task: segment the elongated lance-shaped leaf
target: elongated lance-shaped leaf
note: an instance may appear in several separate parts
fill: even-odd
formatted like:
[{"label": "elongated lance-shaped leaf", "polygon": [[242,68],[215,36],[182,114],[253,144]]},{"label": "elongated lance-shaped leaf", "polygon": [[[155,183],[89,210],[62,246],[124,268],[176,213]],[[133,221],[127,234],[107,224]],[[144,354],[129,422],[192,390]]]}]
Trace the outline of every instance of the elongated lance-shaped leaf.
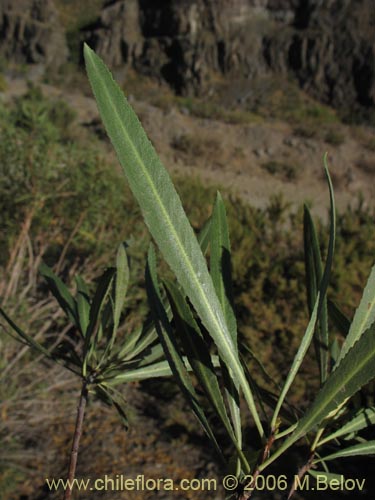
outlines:
[{"label": "elongated lance-shaped leaf", "polygon": [[120,318],[125,301],[129,278],[129,270],[126,252],[124,244],[121,244],[118,248],[116,259],[116,269],[114,279],[112,294],[103,311],[101,324],[104,331],[109,321],[112,321],[112,328],[108,330],[108,337],[106,345],[101,355],[97,368],[108,359],[112,351],[117,334],[120,321]]},{"label": "elongated lance-shaped leaf", "polygon": [[213,210],[210,233],[211,239],[210,246],[211,250],[210,257],[210,268],[212,280],[221,305],[224,312],[225,319],[236,350],[238,350],[237,339],[237,328],[236,319],[234,313],[231,268],[231,259],[229,233],[224,203],[219,192],[217,194]]},{"label": "elongated lance-shaped leaf", "polygon": [[332,440],[355,433],[371,425],[375,425],[375,410],[374,406],[369,408],[361,408],[358,412],[357,410],[349,421],[334,432],[320,440],[317,446],[321,446],[326,443]]},{"label": "elongated lance-shaped leaf", "polygon": [[236,449],[243,466],[246,473],[249,472],[249,466],[245,457],[241,449],[241,444],[234,435],[232,426],[228,417],[218,380],[211,358],[208,347],[187,303],[183,295],[176,285],[168,280],[164,282],[167,289],[168,296],[171,304],[176,327],[176,331],[186,354],[193,371],[201,385],[213,407],[223,424]]},{"label": "elongated lance-shaped leaf", "polygon": [[77,285],[77,293],[75,298],[76,302],[78,320],[81,333],[83,338],[85,337],[87,329],[89,323],[90,305],[90,300],[87,287],[81,277],[76,276],[75,280]]},{"label": "elongated lance-shaped leaf", "polygon": [[205,254],[208,248],[210,242],[211,230],[211,225],[212,221],[211,217],[209,217],[199,232],[197,236],[197,239],[203,254]]},{"label": "elongated lance-shaped leaf", "polygon": [[41,354],[54,361],[60,364],[75,374],[80,375],[76,368],[77,364],[74,359],[70,359],[64,356],[57,353],[53,353],[46,348],[41,344],[35,340],[29,335],[24,332],[21,328],[16,325],[13,321],[5,312],[1,307],[0,310],[0,315],[2,315],[9,325],[14,331],[18,337],[8,334],[17,340],[25,344]]},{"label": "elongated lance-shaped leaf", "polygon": [[107,404],[115,407],[126,430],[128,429],[128,421],[125,410],[126,402],[122,394],[117,390],[104,383],[96,385],[95,391],[98,397]]},{"label": "elongated lance-shaped leaf", "polygon": [[80,327],[77,316],[76,311],[76,303],[73,297],[66,286],[58,276],[53,272],[51,268],[44,263],[39,266],[39,271],[46,280],[49,288],[52,293],[60,305],[67,315],[72,324],[78,328]]},{"label": "elongated lance-shaped leaf", "polygon": [[375,324],[373,324],[361,337],[348,352],[339,365],[330,375],[311,406],[299,422],[295,431],[271,457],[260,466],[262,470],[267,466],[298,440],[317,426],[331,414],[335,414],[337,409],[344,404],[346,400],[352,396],[364,385],[375,377]]},{"label": "elongated lance-shaped leaf", "polygon": [[328,285],[332,266],[335,243],[336,225],[335,202],[332,184],[327,165],[327,154],[324,157],[324,167],[329,189],[330,201],[330,232],[327,256],[324,270],[312,315],[296,355],[293,362],[282,391],[271,422],[271,427],[275,428],[278,415],[283,402],[290,387],[297,373],[309,346],[315,329],[316,321],[320,314],[324,299],[326,295]]},{"label": "elongated lance-shaped leaf", "polygon": [[[151,364],[159,360],[164,357],[164,351],[160,343],[150,346],[142,352],[142,353],[138,358],[129,360],[125,358],[121,358],[116,355],[113,358],[107,359],[105,364],[100,370],[101,378],[106,379],[123,373],[123,372]],[[98,371],[97,366],[96,369]]]},{"label": "elongated lance-shaped leaf", "polygon": [[312,340],[313,334],[315,329],[320,298],[320,294],[318,293],[315,304],[313,312],[298,350],[296,354],[284,385],[277,403],[273,417],[271,423],[271,429],[275,430],[277,420],[279,413],[288,391],[293,382]]},{"label": "elongated lance-shaped leaf", "polygon": [[122,243],[118,249],[116,260],[115,292],[114,302],[113,323],[113,331],[111,340],[110,345],[112,349],[115,340],[120,320],[121,313],[124,305],[129,281],[129,270],[128,261],[126,253],[125,247]]},{"label": "elongated lance-shaped leaf", "polygon": [[144,380],[152,378],[165,377],[172,376],[172,372],[167,359],[162,361],[156,362],[149,365],[124,371],[120,374],[107,377],[104,373],[103,380],[112,386],[115,385],[127,382],[135,381]]},{"label": "elongated lance-shaped leaf", "polygon": [[227,325],[201,250],[191,226],[182,207],[181,202],[168,173],[162,164],[146,135],[137,117],[103,62],[86,44],[84,52],[88,76],[95,95],[100,113],[108,134],[114,146],[132,191],[140,206],[146,223],[163,256],[190,300],[207,330],[215,342],[222,358],[231,369],[242,388],[259,433],[264,437],[264,432],[248,385]]},{"label": "elongated lance-shaped leaf", "polygon": [[375,455],[375,440],[371,440],[373,441],[369,441],[348,447],[327,456],[325,456],[318,460],[315,460],[314,463],[318,463],[322,461],[326,461],[335,459],[340,458],[351,457],[361,455]]},{"label": "elongated lance-shaped leaf", "polygon": [[87,364],[95,350],[96,343],[100,326],[101,314],[105,303],[110,291],[115,272],[115,268],[108,268],[99,279],[96,291],[91,304],[90,310],[89,323],[85,337],[84,352],[83,376],[86,376],[86,372]]},{"label": "elongated lance-shaped leaf", "polygon": [[337,361],[340,351],[340,346],[337,339],[335,337],[331,343],[329,350],[331,359],[332,360],[332,364],[335,364]]},{"label": "elongated lance-shaped leaf", "polygon": [[50,359],[55,359],[54,355],[47,349],[43,345],[36,341],[30,336],[24,332],[21,328],[16,325],[13,321],[5,312],[1,307],[0,309],[0,313],[4,318],[12,329],[13,329],[22,341],[22,342],[26,344],[45,356]]},{"label": "elongated lance-shaped leaf", "polygon": [[[323,269],[321,255],[317,236],[314,223],[307,205],[304,208],[304,239],[305,261],[308,307],[311,316],[313,310],[323,273]],[[325,295],[322,301],[322,305],[320,314],[318,318],[317,325],[315,329],[314,340],[315,351],[318,363],[320,375],[320,381],[322,385],[327,377],[329,356],[328,345],[329,341],[328,336],[327,309],[327,300]]]},{"label": "elongated lance-shaped leaf", "polygon": [[78,291],[75,298],[76,303],[77,307],[77,315],[79,326],[79,330],[81,334],[83,341],[86,335],[89,324],[90,308],[90,298],[85,294],[80,291]]},{"label": "elongated lance-shaped leaf", "polygon": [[356,311],[347,336],[341,350],[339,358],[336,366],[339,365],[344,356],[348,351],[361,336],[365,330],[366,330],[375,322],[375,264],[371,270],[370,274],[359,305]]},{"label": "elongated lance-shaped leaf", "polygon": [[[238,353],[237,336],[237,326],[233,308],[233,296],[232,287],[229,232],[228,228],[225,207],[220,193],[218,191],[216,198],[213,211],[210,235],[211,239],[210,246],[211,250],[210,259],[210,270],[213,283],[221,305],[224,312],[224,316],[236,350]],[[235,434],[238,447],[242,448],[242,436],[239,394],[239,383],[233,380],[231,368],[224,363],[222,367],[222,372],[225,391],[234,427]]]},{"label": "elongated lance-shaped leaf", "polygon": [[[157,337],[157,333],[153,323],[150,317],[148,317],[142,326],[136,328],[126,335],[122,345],[123,346],[116,348],[113,354],[117,356],[121,359],[131,359],[133,358],[146,347],[152,343]],[[137,353],[134,352],[139,343],[143,343],[145,347],[141,346]]]},{"label": "elongated lance-shaped leaf", "polygon": [[[142,366],[138,368],[127,369],[121,373],[113,375],[109,374],[108,378],[105,372],[101,380],[105,381],[109,385],[116,385],[127,382],[142,380],[153,378],[173,376],[172,371],[168,361],[166,360],[162,360],[150,364],[146,366]],[[183,356],[182,359],[187,371],[192,371],[192,368],[186,356]],[[219,364],[219,360],[217,356],[212,356],[211,359],[212,364],[217,367]]]},{"label": "elongated lance-shaped leaf", "polygon": [[177,346],[171,326],[163,306],[156,275],[156,262],[154,248],[150,246],[147,263],[146,272],[146,283],[147,293],[152,313],[153,311],[155,325],[167,359],[173,374],[181,390],[192,409],[220,456],[223,460],[223,453],[209,424],[203,410],[200,405],[194,388],[184,363],[183,358]]},{"label": "elongated lance-shaped leaf", "polygon": [[338,306],[332,301],[328,299],[328,312],[331,319],[334,324],[340,333],[346,337],[348,334],[350,327],[350,323],[349,319],[345,316]]}]

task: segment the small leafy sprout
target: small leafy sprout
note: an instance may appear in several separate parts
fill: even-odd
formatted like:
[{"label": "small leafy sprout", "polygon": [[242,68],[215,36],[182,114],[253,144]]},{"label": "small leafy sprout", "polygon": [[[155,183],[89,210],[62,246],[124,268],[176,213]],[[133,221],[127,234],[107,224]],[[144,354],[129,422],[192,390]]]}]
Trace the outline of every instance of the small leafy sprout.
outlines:
[{"label": "small leafy sprout", "polygon": [[[143,326],[133,331],[123,339],[118,339],[118,332],[124,307],[129,280],[128,261],[124,245],[119,245],[115,267],[107,269],[99,279],[93,296],[90,295],[88,286],[80,276],[75,277],[77,292],[74,297],[61,279],[45,264],[41,264],[40,271],[47,283],[48,287],[58,302],[74,329],[73,343],[64,340],[52,351],[46,346],[36,341],[13,322],[13,320],[0,308],[0,313],[15,333],[16,339],[27,345],[75,374],[81,381],[81,393],[79,402],[68,477],[71,482],[74,478],[80,438],[82,431],[85,408],[89,394],[94,394],[106,404],[114,406],[118,412],[125,427],[127,428],[126,403],[122,394],[118,389],[118,385],[127,382],[170,375],[171,371],[168,364],[164,359],[163,349],[158,341],[157,333],[151,321],[147,320]],[[71,498],[71,489],[65,491],[65,499]]]},{"label": "small leafy sprout", "polygon": [[[270,384],[268,375],[264,387],[256,383],[238,348],[237,328],[231,293],[229,233],[222,199],[218,194],[210,224],[205,231],[204,241],[210,245],[211,255],[209,268],[201,247],[191,227],[172,182],[134,112],[103,62],[86,44],[84,51],[87,72],[102,119],[151,234],[162,255],[174,274],[177,282],[163,281],[169,303],[163,302],[156,271],[156,257],[153,248],[149,252],[146,273],[147,293],[157,332],[172,372],[219,455],[229,463],[197,397],[183,358],[184,354],[235,449],[236,472],[240,485],[236,497],[245,500],[251,496],[251,491],[243,491],[242,478],[251,470],[254,479],[298,441],[305,439],[311,449],[298,477],[309,472],[314,477],[316,465],[322,466],[328,482],[338,475],[330,472],[326,462],[345,456],[374,454],[375,441],[366,441],[358,432],[374,423],[373,408],[362,408],[353,415],[349,410],[349,399],[375,376],[375,266],[372,271],[362,299],[352,322],[346,319],[339,307],[327,299],[327,290],[333,261],[336,222],[333,190],[325,155],[324,162],[330,198],[330,235],[327,256],[323,267],[318,239],[310,213],[305,208],[304,229],[309,320],[293,362],[282,388],[272,393],[266,387]],[[314,346],[319,370],[320,389],[310,407],[303,413],[289,406],[286,397],[312,342]],[[244,442],[242,431],[244,419],[240,402],[243,396],[258,435],[251,444]],[[328,315],[348,333],[342,347],[330,337]],[[221,378],[214,369],[207,337],[214,345],[219,359]],[[295,483],[290,485],[289,498],[295,493]],[[327,452],[325,446],[334,444],[335,450]],[[345,446],[352,439],[357,444]],[[172,323],[167,315],[172,310]],[[256,451],[248,454],[249,447]]]}]

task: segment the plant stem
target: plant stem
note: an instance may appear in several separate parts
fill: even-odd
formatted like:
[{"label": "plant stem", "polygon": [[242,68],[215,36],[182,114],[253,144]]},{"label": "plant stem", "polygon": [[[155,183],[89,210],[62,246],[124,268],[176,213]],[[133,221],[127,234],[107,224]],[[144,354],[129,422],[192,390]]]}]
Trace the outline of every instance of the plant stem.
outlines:
[{"label": "plant stem", "polygon": [[64,500],[70,500],[72,495],[72,491],[73,481],[75,477],[79,446],[82,433],[84,415],[86,406],[88,393],[87,388],[87,382],[85,379],[83,382],[79,403],[77,410],[77,414],[74,434],[72,447],[71,451],[69,468],[68,475],[67,488],[64,493]]},{"label": "plant stem", "polygon": [[287,500],[288,500],[292,497],[295,492],[297,484],[299,484],[296,482],[302,479],[302,478],[312,466],[313,461],[315,453],[316,452],[312,451],[306,464],[299,470],[298,475],[298,480],[296,477],[294,480],[291,488],[288,495]]},{"label": "plant stem", "polygon": [[[275,435],[273,431],[272,431],[265,445],[260,462],[260,464],[264,463],[264,461],[268,458],[270,451],[271,448],[275,439]],[[259,475],[261,471],[259,465],[252,476],[252,482],[250,486],[255,485],[256,484],[256,480]],[[240,498],[240,500],[249,500],[253,492],[251,488],[249,492],[243,492]]]}]

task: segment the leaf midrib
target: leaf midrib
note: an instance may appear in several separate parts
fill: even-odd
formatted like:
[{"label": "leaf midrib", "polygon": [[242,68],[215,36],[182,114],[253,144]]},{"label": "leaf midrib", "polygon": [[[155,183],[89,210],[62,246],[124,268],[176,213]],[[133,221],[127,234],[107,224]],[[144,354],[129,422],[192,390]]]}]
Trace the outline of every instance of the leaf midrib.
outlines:
[{"label": "leaf midrib", "polygon": [[[331,391],[326,394],[326,400],[328,400],[328,404],[330,403],[335,395],[342,390],[342,389],[350,380],[355,378],[356,376],[371,359],[374,355],[373,350],[369,350],[368,356],[364,357],[361,362],[357,363],[355,370],[350,372],[343,378],[343,382],[338,385],[340,386],[334,385]],[[308,428],[311,423],[314,419],[317,414],[322,411],[323,408],[329,405],[326,404],[324,407],[321,406],[319,411],[315,412],[315,416],[313,412],[312,416],[308,419],[307,419],[305,424],[299,433],[297,432],[296,436],[300,437],[297,435],[306,431],[304,429]]]},{"label": "leaf midrib", "polygon": [[[114,105],[110,94],[106,86],[102,85],[107,98],[107,102],[109,102],[112,109],[120,124],[121,130],[125,135],[145,177],[161,209],[163,215],[179,249],[188,269],[193,277],[194,282],[196,283],[199,294],[203,301],[211,317],[217,326],[219,332],[223,330],[211,308],[209,303],[201,287],[201,283],[199,281],[188,257],[175,229],[167,211],[162,201],[158,192],[155,188],[154,184],[137,149],[134,145],[126,129],[123,124],[122,120]],[[223,338],[231,358],[236,361],[231,351],[232,346],[229,342],[224,332]]]}]

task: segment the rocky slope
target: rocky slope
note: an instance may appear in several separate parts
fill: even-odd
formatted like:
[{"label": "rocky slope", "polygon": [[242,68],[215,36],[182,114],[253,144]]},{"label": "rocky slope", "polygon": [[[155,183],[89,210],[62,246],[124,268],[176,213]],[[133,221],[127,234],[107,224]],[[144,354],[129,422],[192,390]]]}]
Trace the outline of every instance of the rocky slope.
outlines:
[{"label": "rocky slope", "polygon": [[12,61],[17,63],[40,64],[55,68],[62,64],[68,58],[68,51],[64,33],[60,25],[58,13],[52,0],[1,0],[0,5],[0,55],[7,61]]},{"label": "rocky slope", "polygon": [[145,0],[121,0],[108,3],[97,22],[84,31],[82,37],[91,44],[112,68],[131,66],[144,74],[164,80],[178,93],[200,93],[209,91],[216,77],[220,76],[231,82],[244,79],[242,100],[251,99],[251,90],[262,78],[273,75],[296,78],[303,89],[320,100],[338,107],[375,107],[375,11],[372,0],[172,0],[165,1]]},{"label": "rocky slope", "polygon": [[[80,41],[86,41],[103,57],[119,78],[125,79],[128,68],[167,83],[180,94],[202,94],[215,92],[215,83],[220,79],[230,86],[238,89],[233,97],[251,106],[256,95],[254,88],[264,86],[264,78],[295,78],[301,87],[314,97],[338,108],[345,108],[347,117],[354,110],[366,115],[375,108],[375,8],[371,0],[112,0],[105,3],[97,20],[89,25],[81,27]],[[61,0],[4,0],[0,6],[0,55],[6,58],[28,63],[42,63],[57,66],[70,57],[57,11]]]},{"label": "rocky slope", "polygon": [[[226,83],[228,103],[237,99],[237,110],[252,109],[251,102],[266,92],[265,107],[274,108],[281,88],[282,75],[292,73],[300,79],[300,85],[316,97],[339,106],[344,101],[350,112],[361,105],[369,111],[374,104],[374,58],[373,25],[375,14],[371,9],[371,0],[322,1],[276,0],[119,0],[107,2],[96,22],[80,32],[81,39],[89,42],[113,69],[117,80],[125,80],[128,94],[130,74],[146,74],[162,86],[146,87],[144,102],[136,95],[133,101],[147,131],[167,166],[179,172],[200,175],[204,180],[223,184],[253,204],[263,207],[274,193],[282,193],[287,200],[298,204],[311,199],[320,215],[326,215],[325,205],[328,200],[322,166],[322,154],[328,149],[339,207],[344,208],[361,192],[370,203],[374,196],[375,146],[372,129],[344,127],[333,114],[318,116],[324,109],[314,105],[295,122],[284,123],[282,115],[271,121],[260,117],[230,120],[221,119],[213,113],[198,117],[185,107],[177,106],[170,93],[165,105],[162,99],[166,81],[176,92],[209,93],[207,100],[201,100],[201,106],[213,98],[215,82]],[[69,56],[62,28],[58,20],[58,0],[16,0],[5,0],[0,5],[0,53],[19,62],[33,63],[31,67],[58,66]],[[66,91],[62,81],[60,89],[44,85],[46,95],[63,97],[77,111],[81,124],[99,123],[94,100],[78,92]],[[10,98],[26,91],[25,76],[9,80],[5,97]],[[153,93],[157,95],[158,107],[149,98]],[[265,88],[271,79],[273,95]],[[294,108],[297,102],[293,99],[287,106]],[[42,74],[33,72],[39,82]],[[136,75],[135,88],[141,84]]]}]

